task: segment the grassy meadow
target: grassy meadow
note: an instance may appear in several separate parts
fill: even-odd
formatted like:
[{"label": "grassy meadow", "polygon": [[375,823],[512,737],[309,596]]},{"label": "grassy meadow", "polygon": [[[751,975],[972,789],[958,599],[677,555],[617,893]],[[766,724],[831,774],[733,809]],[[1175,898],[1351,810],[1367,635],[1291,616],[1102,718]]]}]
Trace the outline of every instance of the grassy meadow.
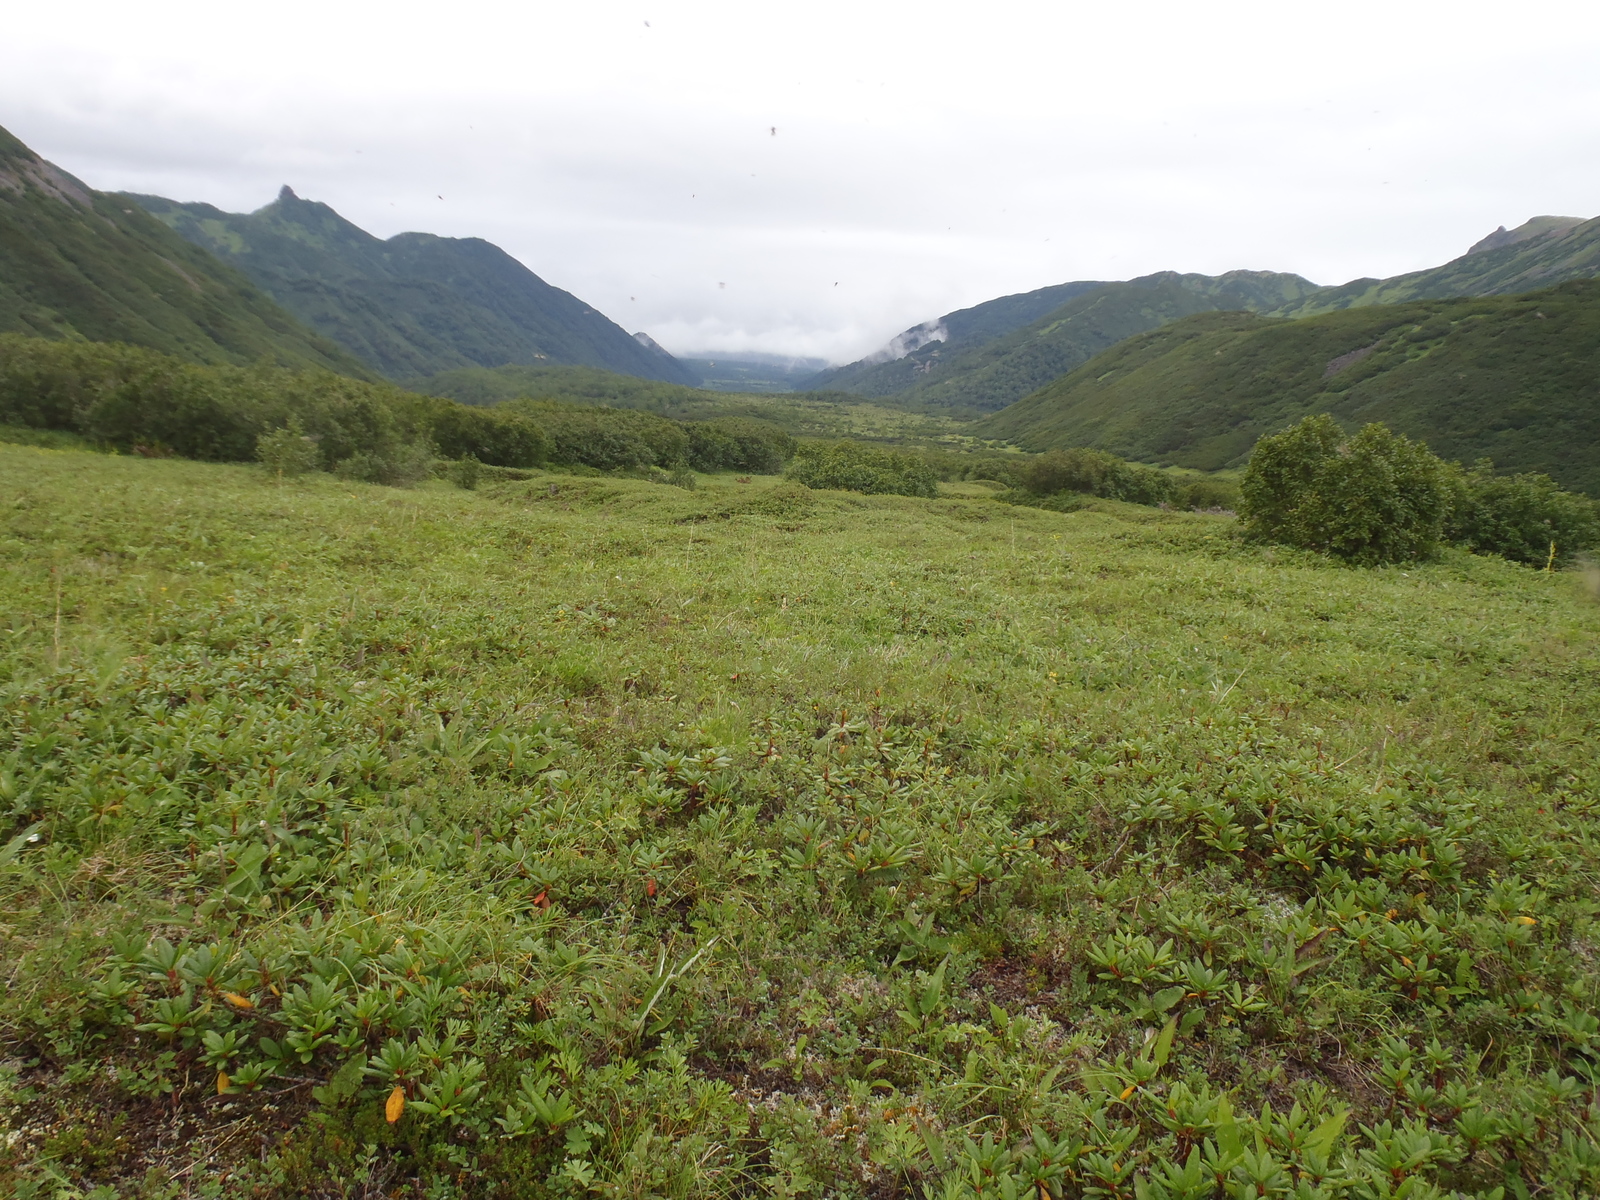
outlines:
[{"label": "grassy meadow", "polygon": [[936,500],[815,491],[772,477],[701,476],[694,490],[631,479],[541,473],[468,491],[437,482],[406,491],[312,475],[278,484],[261,469],[0,444],[0,1193],[25,1197],[177,1196],[1179,1198],[1579,1197],[1600,1189],[1597,910],[1600,609],[1578,578],[1454,552],[1424,567],[1363,571],[1239,541],[1231,518],[1093,501],[1069,514],[997,504],[983,485],[946,485]]}]

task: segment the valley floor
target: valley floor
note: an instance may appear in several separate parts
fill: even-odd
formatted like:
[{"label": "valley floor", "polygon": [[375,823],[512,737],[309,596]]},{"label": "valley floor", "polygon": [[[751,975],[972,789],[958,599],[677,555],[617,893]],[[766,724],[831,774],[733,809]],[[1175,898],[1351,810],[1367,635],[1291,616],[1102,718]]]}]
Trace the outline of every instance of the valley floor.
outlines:
[{"label": "valley floor", "polygon": [[1073,1197],[1591,1195],[1599,1188],[1600,968],[1595,965],[1600,609],[1578,579],[1456,553],[1418,569],[1361,571],[1239,542],[1231,519],[1096,502],[1073,514],[999,505],[971,485],[933,501],[813,491],[773,478],[702,477],[693,492],[641,481],[546,474],[471,491],[270,480],[261,470],[0,444],[0,1190],[21,1196],[1003,1196]]}]

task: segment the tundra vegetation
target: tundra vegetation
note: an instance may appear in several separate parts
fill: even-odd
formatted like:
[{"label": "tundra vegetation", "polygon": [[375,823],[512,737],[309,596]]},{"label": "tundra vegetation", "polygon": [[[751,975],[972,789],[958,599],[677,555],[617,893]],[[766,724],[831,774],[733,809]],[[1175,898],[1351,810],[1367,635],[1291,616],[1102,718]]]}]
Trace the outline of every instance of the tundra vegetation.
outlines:
[{"label": "tundra vegetation", "polygon": [[[841,492],[751,473],[690,474],[693,491],[630,477],[482,466],[468,488],[430,477],[406,491],[299,469],[311,456],[287,422],[266,432],[287,469],[0,444],[0,813],[0,1191],[16,1196],[915,1196],[929,1199],[1586,1197],[1600,1188],[1600,971],[1595,961],[1600,611],[1573,576],[1444,547],[1431,561],[1360,571],[1310,551],[1242,539],[1232,518],[1087,498],[1072,512],[995,504],[993,485],[947,482],[933,498]],[[73,434],[19,434],[61,448]]]}]

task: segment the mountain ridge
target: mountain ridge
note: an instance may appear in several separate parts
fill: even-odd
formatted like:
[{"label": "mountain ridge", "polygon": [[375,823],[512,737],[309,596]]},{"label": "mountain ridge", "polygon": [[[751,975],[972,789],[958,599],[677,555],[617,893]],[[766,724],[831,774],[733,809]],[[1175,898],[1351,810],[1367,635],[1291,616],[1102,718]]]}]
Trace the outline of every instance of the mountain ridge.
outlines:
[{"label": "mountain ridge", "polygon": [[[994,300],[911,327],[876,354],[810,378],[802,386],[842,389],[898,406],[972,414],[995,411],[1043,387],[1121,339],[1204,310],[1234,309],[1295,318],[1352,307],[1474,295],[1512,294],[1600,274],[1600,220],[1540,215],[1511,230],[1500,228],[1445,265],[1384,279],[1364,278],[1333,286],[1319,286],[1299,277],[1271,272],[1233,271],[1217,277],[1163,271],[1125,281],[1064,284]],[[991,315],[981,329],[962,338],[939,337],[956,316],[979,312]],[[1058,306],[1005,328],[1004,314],[1016,320],[1032,298],[1051,298],[1070,291]],[[1234,286],[1251,278],[1278,283],[1251,291]]]},{"label": "mountain ridge", "polygon": [[292,367],[328,369],[366,379],[374,375],[364,364],[303,325],[240,272],[183,239],[139,208],[91,187],[41,157],[9,132],[0,128],[0,331],[59,339],[127,342],[206,363],[243,365],[264,358]]},{"label": "mountain ridge", "polygon": [[648,347],[579,298],[548,283],[496,245],[480,238],[450,238],[410,231],[380,240],[323,203],[301,198],[286,184],[272,202],[248,214],[228,213],[209,204],[128,193],[128,197],[191,242],[232,263],[299,318],[393,380],[415,379],[462,367],[549,363],[590,366],[671,382],[698,382],[669,354],[652,343]]},{"label": "mountain ridge", "polygon": [[[803,386],[859,391],[865,385],[879,401],[917,409],[979,414],[998,411],[1128,337],[1192,313],[1221,308],[1263,310],[1277,307],[1317,287],[1296,274],[1241,270],[1217,276],[1162,271],[1123,282],[1082,281],[1000,300],[1015,300],[1069,293],[1067,299],[1025,323],[997,334],[1002,315],[1016,318],[1028,311],[1021,303],[998,309],[998,300],[965,312],[988,308],[990,320],[959,340],[929,341],[894,362],[856,364],[811,378]],[[960,312],[927,324],[948,325]]]},{"label": "mountain ridge", "polygon": [[1125,340],[1039,391],[970,427],[977,436],[1009,440],[1032,452],[1085,445],[1139,460],[1209,470],[1243,464],[1257,438],[1314,413],[1329,412],[1350,428],[1375,420],[1426,442],[1443,457],[1469,462],[1488,456],[1502,469],[1545,472],[1567,486],[1600,496],[1600,284],[1600,280],[1569,280],[1553,288],[1507,296],[1453,297],[1341,309],[1295,320],[1234,311],[1197,314]]}]

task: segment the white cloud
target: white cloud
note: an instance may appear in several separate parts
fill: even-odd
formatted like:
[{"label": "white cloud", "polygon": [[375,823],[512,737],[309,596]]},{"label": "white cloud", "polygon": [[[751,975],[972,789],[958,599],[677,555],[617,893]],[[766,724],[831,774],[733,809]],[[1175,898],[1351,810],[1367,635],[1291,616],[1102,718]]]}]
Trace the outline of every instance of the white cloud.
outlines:
[{"label": "white cloud", "polygon": [[794,8],[706,2],[354,4],[284,0],[267,10],[172,1],[156,13],[93,0],[65,10],[42,5],[11,15],[0,53],[0,123],[87,182],[248,209],[268,202],[285,181],[382,236],[410,228],[495,240],[544,277],[678,351],[718,348],[856,357],[917,322],[997,295],[1080,278],[1123,278],[1159,269],[1275,268],[1329,283],[1429,266],[1455,256],[1488,231],[1538,213],[1600,213],[1600,8],[1573,3],[1542,6],[1539,21],[1515,19],[1495,5],[1355,1],[1333,9],[1275,4],[811,4]]}]

